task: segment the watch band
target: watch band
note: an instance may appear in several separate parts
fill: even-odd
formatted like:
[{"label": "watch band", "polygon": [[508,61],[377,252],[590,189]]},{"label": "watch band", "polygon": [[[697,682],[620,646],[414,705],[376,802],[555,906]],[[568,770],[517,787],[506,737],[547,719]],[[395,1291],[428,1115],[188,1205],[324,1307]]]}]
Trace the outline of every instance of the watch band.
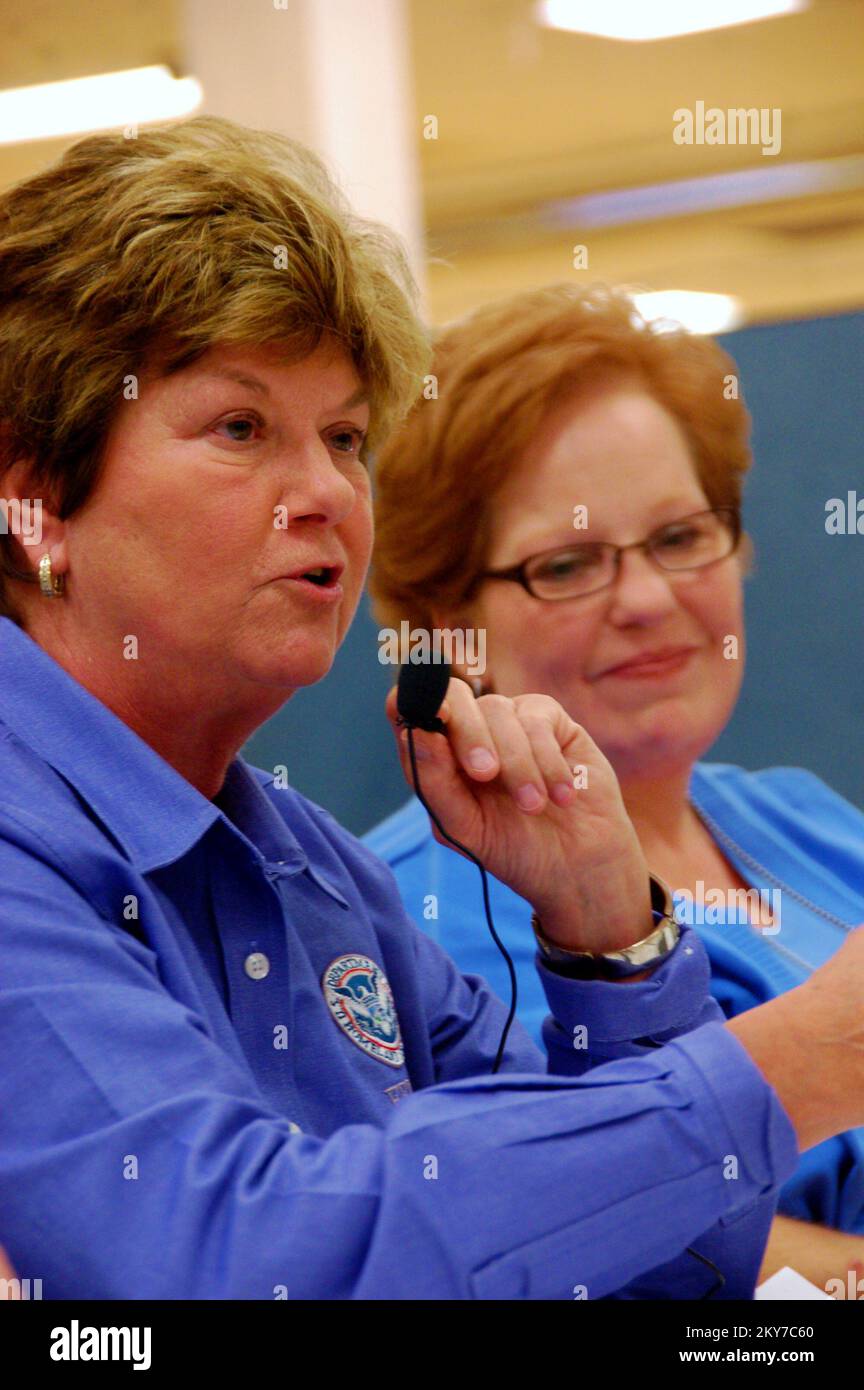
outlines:
[{"label": "watch band", "polygon": [[568,950],[549,941],[542,932],[542,926],[536,913],[532,913],[532,926],[540,951],[547,962],[573,978],[617,980],[628,977],[655,965],[670,954],[680,939],[680,928],[674,917],[674,905],[671,891],[665,881],[649,872],[650,891],[655,927],[646,937],[620,950],[604,953]]}]

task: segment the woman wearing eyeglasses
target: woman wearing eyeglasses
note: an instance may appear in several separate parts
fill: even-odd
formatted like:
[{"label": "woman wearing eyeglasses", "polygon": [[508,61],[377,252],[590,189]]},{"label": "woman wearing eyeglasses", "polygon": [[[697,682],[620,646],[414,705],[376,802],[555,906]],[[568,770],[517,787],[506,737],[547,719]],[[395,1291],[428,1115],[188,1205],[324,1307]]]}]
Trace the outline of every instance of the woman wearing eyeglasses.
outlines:
[{"label": "woman wearing eyeglasses", "polygon": [[[376,544],[372,588],[377,613],[385,624],[485,632],[485,670],[461,668],[492,727],[511,699],[531,690],[550,694],[587,730],[614,767],[648,862],[674,891],[677,920],[696,926],[710,954],[715,996],[730,1017],[801,984],[864,919],[864,816],[807,771],[779,767],[755,773],[700,761],[731,718],[741,685],[744,660],[742,583],[751,550],[740,524],[741,484],[749,464],[749,417],[732,384],[736,366],[715,343],[683,332],[657,333],[639,318],[629,300],[610,291],[555,287],[521,294],[474,313],[439,335],[433,367],[437,398],[421,400],[377,458]],[[422,806],[415,798],[366,837],[371,847],[391,864],[409,913],[470,973],[480,974],[506,998],[508,974],[487,929],[476,867],[434,834]],[[790,1263],[822,1285],[862,1253],[864,1225],[864,1131],[854,1130],[811,1149],[783,1190],[764,1271]],[[490,882],[494,922],[517,967],[521,1020],[539,1038],[546,1011],[533,959],[549,947],[532,929],[531,907],[503,883]],[[608,1043],[615,1039],[614,1001],[610,997]],[[527,779],[523,794],[527,809],[536,790]],[[584,785],[585,770],[574,767],[574,786]]]}]

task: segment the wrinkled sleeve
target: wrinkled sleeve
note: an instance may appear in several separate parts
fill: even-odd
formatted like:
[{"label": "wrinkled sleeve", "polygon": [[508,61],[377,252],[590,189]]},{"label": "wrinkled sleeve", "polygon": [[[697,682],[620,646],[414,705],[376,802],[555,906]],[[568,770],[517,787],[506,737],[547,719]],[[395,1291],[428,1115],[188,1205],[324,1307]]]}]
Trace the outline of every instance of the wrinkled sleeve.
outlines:
[{"label": "wrinkled sleeve", "polygon": [[[325,1140],[294,1133],[209,1035],[205,1021],[173,998],[160,981],[158,959],[146,945],[100,916],[68,878],[45,859],[2,838],[0,861],[0,1233],[20,1278],[41,1278],[46,1299],[570,1297],[576,1283],[598,1298],[675,1255],[692,1237],[776,1187],[794,1167],[795,1142],[786,1115],[741,1046],[720,1024],[709,1024],[639,1056],[622,1057],[575,1077],[517,1073],[446,1080],[399,1103],[386,1126],[348,1125]],[[743,1155],[739,1182],[724,1182],[720,1158],[731,1151]]]},{"label": "wrinkled sleeve", "polygon": [[[725,1017],[709,993],[710,967],[705,949],[695,932],[685,927],[673,952],[644,980],[633,983],[577,980],[552,972],[538,952],[534,960],[551,1011],[542,1028],[547,1057],[543,1057],[517,1019],[512,1022],[501,1070],[544,1070],[561,1075],[579,1075],[600,1064],[623,1057],[639,1056],[683,1034]],[[426,995],[428,1025],[434,1051],[436,1080],[453,1079],[490,1071],[509,1010],[479,975],[462,975],[446,953],[412,923],[418,960],[417,971]]]},{"label": "wrinkled sleeve", "polygon": [[709,993],[710,967],[705,947],[692,929],[683,928],[676,948],[646,979],[635,982],[578,981],[553,973],[537,954],[536,964],[551,1012],[543,1024],[543,1038],[549,1057],[549,1070],[570,1075],[580,1074],[601,1063],[621,1057],[637,1056],[711,1022],[723,1020],[724,1014]]}]

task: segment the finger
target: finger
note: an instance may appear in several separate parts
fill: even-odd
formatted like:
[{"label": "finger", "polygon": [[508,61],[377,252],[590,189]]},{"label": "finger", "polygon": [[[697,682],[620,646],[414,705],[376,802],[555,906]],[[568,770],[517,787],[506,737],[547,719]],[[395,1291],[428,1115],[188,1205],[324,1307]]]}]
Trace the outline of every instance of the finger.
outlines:
[{"label": "finger", "polygon": [[[398,684],[393,684],[388,692],[385,701],[385,714],[398,736],[404,726],[401,722],[398,710]],[[452,720],[452,712],[450,704],[446,696],[436,714],[444,724]],[[464,685],[470,690],[464,681],[458,681],[459,684]],[[451,683],[459,678],[451,678]],[[470,697],[473,702],[473,693]]]},{"label": "finger", "polygon": [[[414,782],[408,740],[408,730],[401,722],[397,706],[398,691],[395,684],[388,693],[385,702],[385,712],[393,730],[403,772],[409,784],[414,788]],[[415,760],[424,763],[431,760],[444,758],[446,764],[448,757],[452,762],[452,754],[449,753],[447,736],[438,732],[432,732],[412,728]],[[439,714],[444,712],[443,704]]]},{"label": "finger", "polygon": [[[412,728],[411,732],[416,763],[417,780],[423,799],[457,842],[463,839],[473,842],[479,831],[480,812],[470,784],[466,782],[446,736]],[[396,703],[397,690],[394,685],[385,700],[385,711],[393,727],[403,774],[412,791],[417,791],[408,743],[409,729],[399,725]],[[432,834],[439,843],[462,850],[439,832],[433,819]],[[452,713],[445,703],[439,712],[442,718]]]},{"label": "finger", "polygon": [[[475,843],[481,828],[482,816],[472,787],[465,777],[446,738],[440,734],[424,731],[403,729],[398,737],[403,773],[411,789],[419,794],[426,807],[432,814],[432,834],[440,844],[453,845],[449,837],[458,842]],[[417,779],[415,783],[408,742],[409,732],[414,745]],[[440,834],[435,817],[442,823],[447,835]]]},{"label": "finger", "polygon": [[559,806],[567,806],[573,801],[574,793],[572,769],[560,746],[548,701],[530,696],[515,699],[513,703],[518,718],[527,735],[535,762],[544,780],[549,797]]},{"label": "finger", "polygon": [[543,810],[548,800],[545,780],[536,761],[528,735],[517,714],[513,701],[503,696],[493,694],[480,697],[475,703],[483,714],[497,750],[501,768],[499,776],[503,786],[521,809],[529,813],[536,813]]},{"label": "finger", "polygon": [[[453,760],[445,735],[412,728],[410,732],[413,737],[414,759],[425,768],[428,762],[440,762],[442,758]],[[408,781],[413,787],[413,776],[409,740],[409,730],[405,728],[397,729],[397,745],[404,772]]]},{"label": "finger", "polygon": [[442,720],[447,726],[447,738],[457,761],[469,776],[480,781],[489,781],[498,774],[500,765],[496,745],[484,715],[468,684],[459,678],[452,678],[439,714]]}]

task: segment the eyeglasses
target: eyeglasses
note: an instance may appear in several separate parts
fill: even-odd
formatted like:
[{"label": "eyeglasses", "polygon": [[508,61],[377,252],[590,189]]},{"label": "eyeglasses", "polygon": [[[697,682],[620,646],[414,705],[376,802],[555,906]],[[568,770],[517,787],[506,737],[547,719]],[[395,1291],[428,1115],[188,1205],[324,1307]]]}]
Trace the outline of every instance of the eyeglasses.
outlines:
[{"label": "eyeglasses", "polygon": [[481,573],[477,581],[490,578],[517,581],[534,597],[545,600],[560,600],[585,596],[612,585],[618,576],[622,554],[628,550],[643,550],[662,571],[676,572],[706,568],[730,556],[738,547],[742,535],[739,511],[732,507],[721,507],[692,514],[658,528],[643,541],[624,546],[603,542],[584,543],[555,549],[530,557],[517,566]]}]

